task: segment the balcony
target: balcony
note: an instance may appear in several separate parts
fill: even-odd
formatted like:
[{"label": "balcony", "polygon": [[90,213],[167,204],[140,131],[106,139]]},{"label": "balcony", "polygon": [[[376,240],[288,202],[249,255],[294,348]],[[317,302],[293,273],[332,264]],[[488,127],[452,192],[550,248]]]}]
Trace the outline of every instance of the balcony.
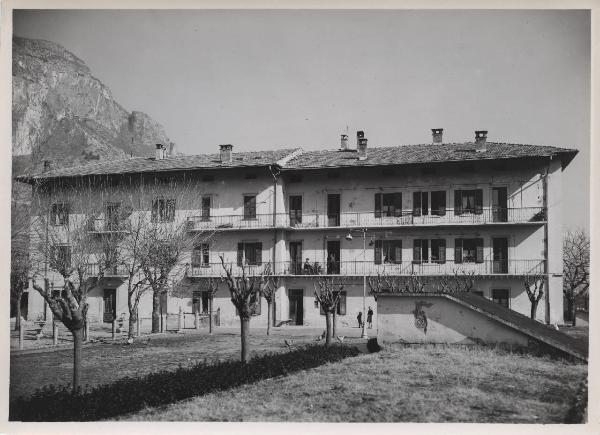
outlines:
[{"label": "balcony", "polygon": [[[452,274],[459,272],[473,273],[478,276],[517,276],[534,275],[544,273],[544,260],[486,260],[480,263],[456,263],[452,261],[423,263],[408,261],[397,263],[390,263],[376,264],[372,261],[346,261],[323,263],[313,263],[309,266],[299,262],[276,262],[273,269],[275,275],[286,276],[301,276],[312,277],[321,275],[364,276],[388,275],[407,276],[413,274],[421,276],[436,276]],[[202,266],[193,266],[188,269],[187,277],[216,277],[224,275],[221,263],[210,263]],[[246,271],[248,275],[259,275],[264,269],[263,265],[246,265]],[[242,268],[234,263],[230,263],[226,266],[231,267],[234,274],[241,274]]]},{"label": "balcony", "polygon": [[[128,271],[126,267],[122,265],[116,265],[118,266],[103,267],[103,276],[107,278],[127,278],[129,275]],[[99,267],[102,266],[97,263],[87,264],[88,267],[87,272],[90,277],[97,277],[99,274]]]},{"label": "balcony", "polygon": [[540,207],[524,207],[520,208],[484,208],[477,212],[467,212],[455,213],[454,209],[435,211],[431,214],[423,215],[415,213],[411,210],[394,213],[394,215],[388,216],[384,212],[378,217],[373,211],[363,212],[345,212],[329,215],[325,212],[304,212],[294,211],[287,213],[277,213],[274,219],[273,214],[258,214],[251,218],[245,218],[242,214],[213,216],[196,216],[188,219],[188,227],[190,231],[216,230],[241,230],[279,228],[298,230],[311,229],[347,228],[352,227],[385,228],[420,226],[447,226],[524,224],[528,223],[539,224],[546,222],[545,208]]},{"label": "balcony", "polygon": [[88,231],[92,233],[101,234],[124,233],[126,232],[123,226],[119,221],[113,220],[109,220],[102,218],[94,218],[88,220]]}]

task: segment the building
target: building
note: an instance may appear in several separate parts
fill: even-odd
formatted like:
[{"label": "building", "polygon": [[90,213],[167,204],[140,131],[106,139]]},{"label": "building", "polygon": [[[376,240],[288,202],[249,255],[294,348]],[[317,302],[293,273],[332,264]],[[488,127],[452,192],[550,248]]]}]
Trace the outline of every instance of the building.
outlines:
[{"label": "building", "polygon": [[[273,324],[324,326],[323,316],[314,297],[314,279],[320,275],[346,276],[337,317],[339,324],[355,326],[358,312],[363,310],[364,278],[378,274],[409,275],[432,277],[463,271],[476,273],[475,293],[528,316],[530,304],[522,282],[525,275],[545,275],[548,290],[537,311],[538,320],[563,324],[561,187],[562,173],[578,151],[556,147],[487,142],[487,131],[477,131],[473,142],[443,143],[442,129],[433,129],[432,144],[369,148],[363,132],[358,132],[355,148],[343,134],[339,149],[319,151],[288,149],[260,152],[234,152],[231,145],[220,145],[219,154],[169,157],[160,145],[153,158],[133,158],[48,171],[18,179],[36,186],[36,195],[51,211],[50,225],[59,226],[73,222],[82,210],[80,193],[70,188],[75,183],[91,186],[85,200],[101,208],[89,230],[101,233],[118,231],[113,221],[119,209],[128,208],[129,213],[152,213],[164,221],[187,221],[189,232],[212,231],[215,237],[190,252],[179,277],[191,290],[186,297],[167,297],[162,300],[162,312],[207,312],[209,308],[204,278],[222,276],[220,253],[236,272],[243,263],[251,270],[258,270],[268,262],[280,278],[273,308]],[[116,270],[90,293],[88,314],[91,321],[108,321],[128,311],[124,277]],[[226,286],[221,283],[213,304],[220,326],[234,326],[240,324]],[[30,289],[29,317],[47,314],[42,298]],[[252,326],[267,325],[267,304],[263,299]],[[140,302],[140,316],[149,318],[152,304],[150,294]],[[179,194],[162,186],[172,186],[192,194],[183,202],[174,197]],[[57,290],[61,290],[61,279],[49,269],[47,273]],[[375,300],[366,288],[366,306],[376,307]]]}]

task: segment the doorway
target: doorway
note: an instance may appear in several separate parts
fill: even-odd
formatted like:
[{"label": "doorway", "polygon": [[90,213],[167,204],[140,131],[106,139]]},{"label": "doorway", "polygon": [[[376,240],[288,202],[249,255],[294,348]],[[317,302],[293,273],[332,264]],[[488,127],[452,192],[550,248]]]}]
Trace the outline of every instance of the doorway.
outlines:
[{"label": "doorway", "polygon": [[492,190],[492,218],[494,222],[507,222],[508,213],[507,204],[507,187],[494,187]]},{"label": "doorway", "polygon": [[289,195],[289,212],[290,226],[294,227],[302,223],[302,195]]},{"label": "doorway", "polygon": [[328,225],[329,227],[336,226],[340,226],[340,194],[328,194],[327,199],[327,205]]},{"label": "doorway", "polygon": [[289,289],[289,319],[291,320],[291,324],[298,325],[303,325],[303,289]]},{"label": "doorway", "polygon": [[302,272],[302,241],[293,241],[295,242],[290,242],[289,247],[290,259],[291,263],[290,272],[295,275],[300,275]]},{"label": "doorway", "polygon": [[111,323],[116,317],[116,289],[104,289],[103,302],[103,322],[107,323]]},{"label": "doorway", "polygon": [[493,238],[493,273],[499,273],[503,274],[508,273],[508,238]]},{"label": "doorway", "polygon": [[327,242],[327,274],[340,274],[340,240],[332,240]]}]

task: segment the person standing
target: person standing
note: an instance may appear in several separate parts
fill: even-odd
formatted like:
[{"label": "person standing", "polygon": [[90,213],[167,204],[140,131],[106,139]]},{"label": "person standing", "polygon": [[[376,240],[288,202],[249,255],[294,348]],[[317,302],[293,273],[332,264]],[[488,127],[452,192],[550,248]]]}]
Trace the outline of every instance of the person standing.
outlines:
[{"label": "person standing", "polygon": [[362,328],[363,324],[362,316],[362,312],[359,312],[357,316],[358,324],[359,328]]},{"label": "person standing", "polygon": [[373,311],[371,307],[369,305],[367,313],[367,320],[368,328],[371,329],[372,327],[372,323]]}]

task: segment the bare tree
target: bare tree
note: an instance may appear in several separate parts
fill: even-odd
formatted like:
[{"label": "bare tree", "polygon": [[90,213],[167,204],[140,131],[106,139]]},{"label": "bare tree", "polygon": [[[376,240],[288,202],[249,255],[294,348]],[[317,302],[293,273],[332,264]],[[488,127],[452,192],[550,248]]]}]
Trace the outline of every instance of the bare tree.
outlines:
[{"label": "bare tree", "polygon": [[568,232],[563,243],[563,292],[567,301],[567,310],[571,318],[573,326],[576,326],[576,303],[577,299],[588,297],[589,285],[590,240],[586,233],[582,230],[578,230],[573,232]]},{"label": "bare tree", "polygon": [[28,279],[31,267],[30,266],[29,256],[27,252],[21,249],[14,249],[12,253],[11,260],[10,285],[10,294],[11,300],[15,305],[16,318],[15,321],[15,330],[19,330],[21,323],[21,319],[22,315],[21,310],[21,301],[24,293],[28,286]]},{"label": "bare tree", "polygon": [[261,293],[267,302],[268,313],[267,318],[267,330],[266,334],[270,336],[270,331],[272,320],[272,306],[277,290],[280,285],[280,277],[272,274],[270,270],[270,264],[264,267],[267,269],[265,275],[267,278],[266,283],[261,289]]},{"label": "bare tree", "polygon": [[435,278],[433,286],[435,290],[440,293],[450,293],[469,292],[474,288],[476,276],[474,271],[467,271],[460,269],[455,269],[452,274],[445,274]]},{"label": "bare tree", "polygon": [[333,334],[332,318],[337,308],[344,285],[341,279],[336,280],[335,277],[324,277],[319,277],[313,282],[315,298],[321,308],[325,312],[326,322],[326,345],[330,345]]},{"label": "bare tree", "polygon": [[531,319],[535,320],[536,316],[537,309],[539,302],[544,295],[544,291],[545,277],[543,274],[537,274],[533,275],[528,275],[523,278],[524,286],[529,299],[531,304],[530,315]]},{"label": "bare tree", "polygon": [[375,276],[367,278],[372,293],[376,294],[385,293],[420,293],[424,292],[428,281],[425,277],[418,275],[414,272],[409,275],[399,275],[379,273]]}]

